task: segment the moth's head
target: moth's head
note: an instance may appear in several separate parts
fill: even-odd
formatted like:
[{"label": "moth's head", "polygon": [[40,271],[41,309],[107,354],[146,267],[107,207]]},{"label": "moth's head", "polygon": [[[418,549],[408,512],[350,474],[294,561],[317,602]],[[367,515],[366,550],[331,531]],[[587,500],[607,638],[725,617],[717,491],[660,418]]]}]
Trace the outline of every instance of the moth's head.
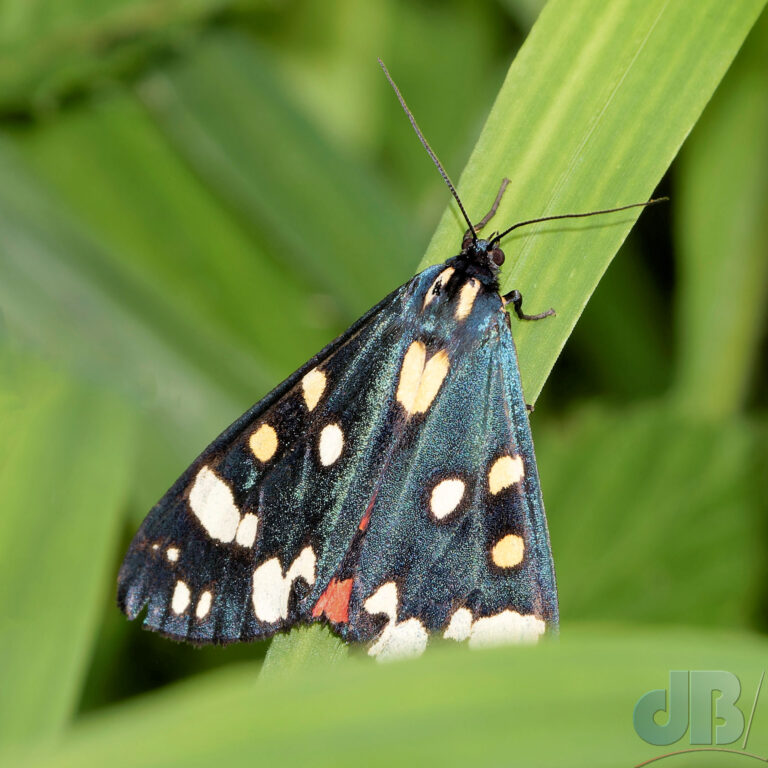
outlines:
[{"label": "moth's head", "polygon": [[495,282],[498,276],[499,270],[505,259],[505,254],[499,246],[498,240],[493,238],[488,239],[474,238],[472,232],[467,232],[463,238],[460,258],[472,265],[477,271],[480,277],[486,276]]}]

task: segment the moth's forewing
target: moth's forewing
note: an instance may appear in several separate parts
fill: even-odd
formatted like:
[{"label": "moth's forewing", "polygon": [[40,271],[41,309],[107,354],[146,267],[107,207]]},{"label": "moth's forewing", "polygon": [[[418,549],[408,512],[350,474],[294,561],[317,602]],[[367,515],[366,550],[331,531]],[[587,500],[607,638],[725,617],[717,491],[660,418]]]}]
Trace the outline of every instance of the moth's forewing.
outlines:
[{"label": "moth's forewing", "polygon": [[119,575],[118,602],[131,619],[147,605],[146,625],[171,637],[202,643],[262,638],[299,623],[326,621],[344,638],[374,642],[372,652],[391,657],[423,649],[430,631],[473,642],[535,639],[546,627],[557,625],[557,596],[536,466],[512,337],[498,292],[447,264],[426,269],[386,299],[244,415],[205,450],[150,513],[134,539]]}]

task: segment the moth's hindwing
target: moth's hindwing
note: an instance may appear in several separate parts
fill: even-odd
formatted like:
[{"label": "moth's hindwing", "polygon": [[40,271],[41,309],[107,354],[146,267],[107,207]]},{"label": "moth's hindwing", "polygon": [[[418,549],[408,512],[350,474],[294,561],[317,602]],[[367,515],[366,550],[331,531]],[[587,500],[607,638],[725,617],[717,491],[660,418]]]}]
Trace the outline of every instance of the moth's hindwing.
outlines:
[{"label": "moth's hindwing", "polygon": [[498,292],[448,264],[427,269],[391,295],[224,432],[192,465],[151,512],[134,539],[119,575],[118,602],[131,619],[147,605],[146,625],[171,637],[202,643],[261,638],[301,622],[326,621],[347,640],[374,641],[370,652],[385,657],[420,651],[430,631],[476,643],[535,639],[558,619],[556,589],[538,477],[512,337]]}]

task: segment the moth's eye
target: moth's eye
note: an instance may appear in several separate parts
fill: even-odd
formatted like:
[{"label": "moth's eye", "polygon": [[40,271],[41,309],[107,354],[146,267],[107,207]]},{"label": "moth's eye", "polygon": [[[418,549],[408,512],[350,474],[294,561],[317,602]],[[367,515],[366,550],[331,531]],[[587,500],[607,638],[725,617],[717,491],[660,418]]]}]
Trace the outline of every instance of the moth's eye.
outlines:
[{"label": "moth's eye", "polygon": [[505,260],[505,255],[501,249],[496,248],[491,251],[490,255],[492,260],[497,266],[501,266]]},{"label": "moth's eye", "polygon": [[462,250],[466,250],[473,242],[473,238],[471,233],[466,233],[462,241]]}]

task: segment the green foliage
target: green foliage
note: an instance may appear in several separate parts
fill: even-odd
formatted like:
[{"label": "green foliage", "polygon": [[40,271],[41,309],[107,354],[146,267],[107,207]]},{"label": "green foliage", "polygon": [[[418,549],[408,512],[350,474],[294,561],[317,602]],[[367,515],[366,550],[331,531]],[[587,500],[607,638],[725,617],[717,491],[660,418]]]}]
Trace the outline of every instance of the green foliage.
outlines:
[{"label": "green foliage", "polygon": [[[548,3],[516,58],[515,51],[543,3],[533,0],[429,3],[389,0],[298,5],[214,0],[58,0],[54,14],[40,2],[9,0],[0,11],[0,617],[0,751],[18,765],[360,763],[415,762],[568,765],[634,764],[657,754],[631,732],[631,710],[640,693],[664,686],[669,668],[723,668],[739,673],[750,696],[765,654],[765,518],[766,420],[761,345],[765,330],[768,96],[764,59],[768,17],[763,15],[729,70],[764,2],[680,4],[656,0]],[[532,417],[565,617],[561,643],[476,654],[441,642],[418,662],[381,667],[316,627],[275,639],[263,664],[265,645],[194,651],[139,632],[113,606],[113,582],[127,538],[156,499],[214,435],[381,296],[411,275],[447,196],[375,65],[383,56],[448,171],[458,178],[464,202],[476,218],[486,210],[503,175],[512,178],[498,222],[618,204],[648,197],[670,167],[671,206],[649,210],[590,301]],[[558,318],[527,326],[513,321],[529,401],[534,401],[598,282],[638,216],[629,214],[538,226],[509,237],[503,286],[521,288],[531,311],[555,305]],[[422,263],[453,255],[464,227],[449,205]],[[765,753],[765,717],[758,712],[751,749]]]},{"label": "green foliage", "polygon": [[90,85],[92,81],[136,70],[145,62],[147,56],[183,42],[208,18],[234,4],[233,0],[90,0],[48,3],[43,0],[9,0],[0,11],[0,107],[6,111],[52,110],[58,100]]},{"label": "green foliage", "polygon": [[120,518],[131,478],[134,433],[129,415],[119,400],[41,369],[21,358],[4,353],[2,360],[3,443],[0,458],[0,496],[3,500],[3,513],[0,517],[0,604],[3,608],[0,654],[3,686],[0,690],[0,744],[31,740],[46,742],[61,732],[74,711],[93,642],[101,599],[108,589]]},{"label": "green foliage", "polygon": [[[466,766],[474,761],[490,765],[520,765],[584,767],[634,765],[660,752],[636,737],[630,722],[635,701],[646,690],[668,686],[670,668],[727,669],[741,676],[746,700],[753,698],[768,649],[767,640],[733,634],[700,635],[690,630],[579,628],[564,625],[562,640],[533,648],[513,648],[474,652],[451,644],[436,648],[419,661],[382,666],[351,659],[331,667],[321,665],[301,677],[264,678],[254,685],[255,665],[237,666],[178,685],[153,696],[113,708],[75,727],[55,750],[42,751],[19,765],[46,768],[91,765],[131,766],[140,765],[230,766],[277,765],[369,766],[422,765]],[[768,710],[757,708],[749,750],[764,754],[768,748]],[[734,766],[732,755],[708,755],[707,766]]]},{"label": "green foliage", "polygon": [[768,76],[764,56],[768,40],[768,19],[762,18],[681,156],[679,214],[676,232],[682,276],[677,318],[680,344],[676,383],[679,405],[692,414],[718,419],[738,413],[749,395],[764,324],[768,294],[768,219],[768,178],[763,170],[768,166]]}]

